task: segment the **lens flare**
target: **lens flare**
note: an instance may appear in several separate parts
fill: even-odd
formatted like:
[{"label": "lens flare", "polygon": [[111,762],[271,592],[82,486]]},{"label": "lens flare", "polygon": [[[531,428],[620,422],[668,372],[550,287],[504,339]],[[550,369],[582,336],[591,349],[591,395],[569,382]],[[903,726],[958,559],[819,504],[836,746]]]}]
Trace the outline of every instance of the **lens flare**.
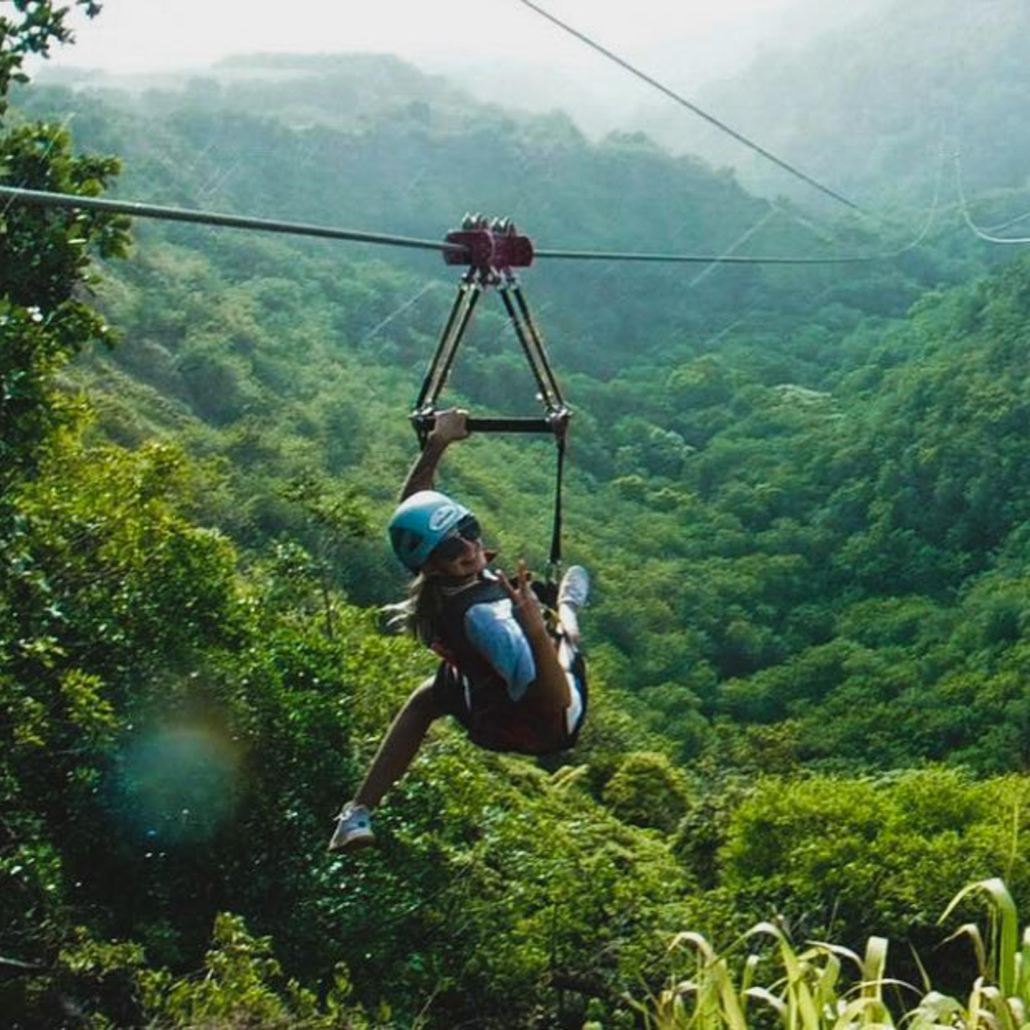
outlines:
[{"label": "lens flare", "polygon": [[203,842],[211,839],[232,815],[239,787],[239,756],[237,747],[221,733],[207,726],[182,725],[162,728],[146,734],[131,744],[123,754],[117,768],[113,791],[116,811],[127,830],[149,847]]}]

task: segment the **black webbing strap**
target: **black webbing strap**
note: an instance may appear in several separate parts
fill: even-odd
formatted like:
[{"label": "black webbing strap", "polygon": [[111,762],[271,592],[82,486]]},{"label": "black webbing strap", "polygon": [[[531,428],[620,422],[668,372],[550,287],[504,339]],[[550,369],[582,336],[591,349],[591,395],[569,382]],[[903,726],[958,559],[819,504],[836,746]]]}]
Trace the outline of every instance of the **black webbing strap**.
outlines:
[{"label": "black webbing strap", "polygon": [[553,580],[561,563],[562,509],[562,492],[564,468],[566,449],[566,440],[567,418],[555,432],[557,448],[557,463],[555,497],[551,548],[549,562],[549,579]]}]

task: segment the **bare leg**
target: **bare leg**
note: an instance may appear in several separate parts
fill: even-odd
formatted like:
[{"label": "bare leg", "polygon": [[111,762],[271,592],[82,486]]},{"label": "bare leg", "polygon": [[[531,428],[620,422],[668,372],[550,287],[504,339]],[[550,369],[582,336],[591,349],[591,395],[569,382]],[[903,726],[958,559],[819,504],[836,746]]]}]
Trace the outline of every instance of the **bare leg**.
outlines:
[{"label": "bare leg", "polygon": [[354,799],[355,803],[371,809],[377,806],[387,792],[405,773],[414,759],[433,721],[443,715],[432,693],[433,680],[429,679],[413,692],[390,726]]}]

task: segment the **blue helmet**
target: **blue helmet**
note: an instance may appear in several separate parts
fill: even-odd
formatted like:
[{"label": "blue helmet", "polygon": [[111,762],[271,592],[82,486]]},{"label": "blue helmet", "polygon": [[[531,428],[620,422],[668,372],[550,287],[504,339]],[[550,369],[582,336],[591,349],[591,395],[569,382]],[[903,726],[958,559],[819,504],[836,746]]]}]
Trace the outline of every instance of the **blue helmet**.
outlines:
[{"label": "blue helmet", "polygon": [[470,510],[444,494],[429,490],[415,492],[400,504],[391,518],[388,527],[391,544],[398,559],[413,573],[419,572],[427,562],[432,552],[451,532],[462,519],[471,514]]}]

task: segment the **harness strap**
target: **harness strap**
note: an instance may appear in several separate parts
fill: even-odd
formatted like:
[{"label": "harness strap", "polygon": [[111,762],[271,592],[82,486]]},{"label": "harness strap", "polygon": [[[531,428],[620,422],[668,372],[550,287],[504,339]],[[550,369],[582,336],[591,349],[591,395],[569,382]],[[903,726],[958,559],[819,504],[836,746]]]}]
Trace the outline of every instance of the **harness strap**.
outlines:
[{"label": "harness strap", "polygon": [[555,496],[552,535],[548,575],[548,586],[555,586],[555,597],[550,605],[553,606],[556,601],[558,571],[561,565],[561,542],[563,523],[562,496],[563,479],[566,451],[566,437],[567,419],[555,432],[557,451]]}]

